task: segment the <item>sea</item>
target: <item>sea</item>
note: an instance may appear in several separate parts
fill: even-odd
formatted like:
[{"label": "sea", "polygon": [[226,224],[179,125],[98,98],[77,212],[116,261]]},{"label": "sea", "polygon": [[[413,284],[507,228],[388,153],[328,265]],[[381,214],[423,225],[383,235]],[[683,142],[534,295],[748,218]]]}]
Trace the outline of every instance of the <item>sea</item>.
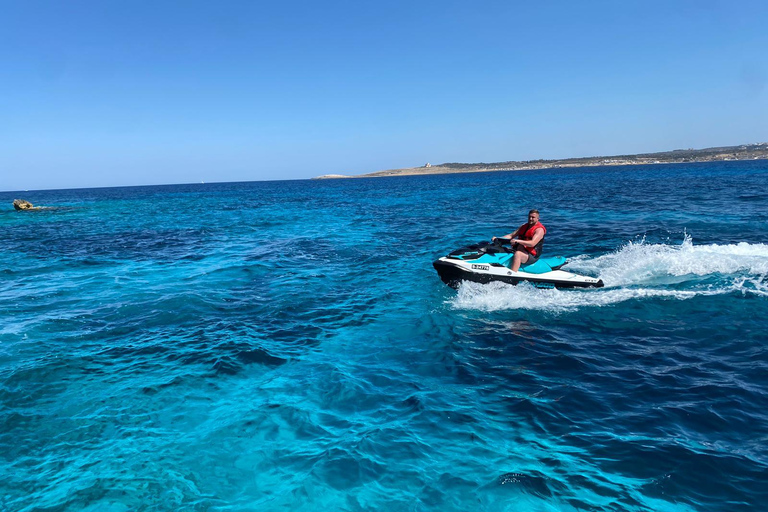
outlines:
[{"label": "sea", "polygon": [[[768,160],[753,161],[563,169],[381,178],[198,184],[0,193],[0,511],[422,511],[768,511]],[[580,290],[539,289],[527,284],[465,284],[455,291],[441,282],[431,263],[455,248],[507,234],[525,222],[530,208],[537,208],[548,231],[543,254],[566,256],[570,271],[603,279],[605,288]],[[11,203],[17,197],[48,208],[16,213]]]}]

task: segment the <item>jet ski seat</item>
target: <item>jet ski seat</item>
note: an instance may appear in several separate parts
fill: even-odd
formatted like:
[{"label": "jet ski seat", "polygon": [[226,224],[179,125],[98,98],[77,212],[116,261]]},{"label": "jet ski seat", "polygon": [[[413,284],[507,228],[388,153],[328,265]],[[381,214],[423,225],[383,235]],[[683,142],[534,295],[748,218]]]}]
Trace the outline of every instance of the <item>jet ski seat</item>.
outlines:
[{"label": "jet ski seat", "polygon": [[[534,274],[540,274],[560,269],[564,265],[567,263],[566,258],[561,256],[556,256],[552,257],[542,257],[535,262],[527,265],[522,264],[519,270],[523,272]],[[512,261],[510,258],[508,265],[511,266]]]}]

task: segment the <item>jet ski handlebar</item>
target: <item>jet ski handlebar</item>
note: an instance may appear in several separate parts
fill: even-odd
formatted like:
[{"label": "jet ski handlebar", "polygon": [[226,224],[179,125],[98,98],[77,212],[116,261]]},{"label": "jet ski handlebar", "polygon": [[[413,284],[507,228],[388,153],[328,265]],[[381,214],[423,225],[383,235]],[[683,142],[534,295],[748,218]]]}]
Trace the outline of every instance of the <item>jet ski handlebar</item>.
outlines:
[{"label": "jet ski handlebar", "polygon": [[509,239],[502,238],[498,238],[495,237],[491,240],[491,244],[500,247],[504,245],[512,245],[516,245],[516,242],[513,244],[511,240]]},{"label": "jet ski handlebar", "polygon": [[[475,246],[479,248],[475,249],[482,254],[491,253],[495,253],[500,252],[507,253],[512,252],[517,242],[511,243],[511,240],[503,238],[494,238],[489,242],[481,242]],[[512,249],[508,248],[511,245]],[[504,247],[505,244],[508,247]]]}]

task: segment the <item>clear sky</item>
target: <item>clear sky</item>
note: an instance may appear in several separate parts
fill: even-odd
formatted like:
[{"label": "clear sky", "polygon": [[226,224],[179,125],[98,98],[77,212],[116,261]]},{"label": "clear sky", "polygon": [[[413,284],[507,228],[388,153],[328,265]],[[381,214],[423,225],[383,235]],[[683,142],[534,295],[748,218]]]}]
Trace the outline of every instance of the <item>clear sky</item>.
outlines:
[{"label": "clear sky", "polygon": [[482,162],[634,153],[768,141],[768,2],[762,1],[472,1],[343,2],[337,1],[74,1],[0,0],[0,190],[306,178],[329,173],[353,174],[447,162]]}]

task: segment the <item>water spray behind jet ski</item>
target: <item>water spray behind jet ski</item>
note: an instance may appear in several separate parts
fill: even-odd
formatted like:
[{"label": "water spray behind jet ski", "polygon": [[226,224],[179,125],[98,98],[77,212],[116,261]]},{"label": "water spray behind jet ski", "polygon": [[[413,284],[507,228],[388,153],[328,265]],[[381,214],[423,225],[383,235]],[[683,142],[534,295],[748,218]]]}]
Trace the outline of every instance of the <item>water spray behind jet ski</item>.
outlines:
[{"label": "water spray behind jet ski", "polygon": [[463,280],[484,283],[498,281],[514,285],[524,281],[542,287],[553,288],[576,288],[603,287],[604,283],[601,279],[584,276],[561,270],[568,261],[563,256],[543,257],[530,264],[522,264],[518,271],[512,271],[511,267],[515,249],[501,245],[509,240],[497,239],[492,243],[485,241],[457,249],[433,262],[434,267],[443,282],[454,288],[458,288]]}]

